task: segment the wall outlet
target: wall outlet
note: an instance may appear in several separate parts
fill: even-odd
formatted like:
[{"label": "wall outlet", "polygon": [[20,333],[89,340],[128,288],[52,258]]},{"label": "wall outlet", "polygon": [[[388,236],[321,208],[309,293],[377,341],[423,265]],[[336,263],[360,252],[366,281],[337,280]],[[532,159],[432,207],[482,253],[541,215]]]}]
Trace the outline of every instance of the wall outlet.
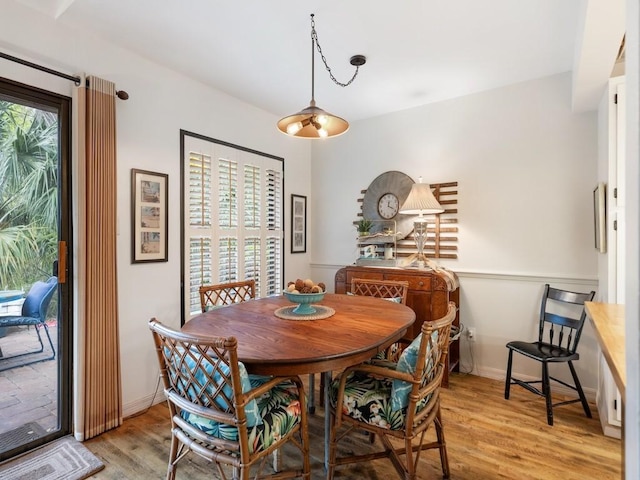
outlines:
[{"label": "wall outlet", "polygon": [[470,340],[474,340],[475,338],[476,333],[476,329],[474,328],[468,328],[467,331],[467,338]]}]

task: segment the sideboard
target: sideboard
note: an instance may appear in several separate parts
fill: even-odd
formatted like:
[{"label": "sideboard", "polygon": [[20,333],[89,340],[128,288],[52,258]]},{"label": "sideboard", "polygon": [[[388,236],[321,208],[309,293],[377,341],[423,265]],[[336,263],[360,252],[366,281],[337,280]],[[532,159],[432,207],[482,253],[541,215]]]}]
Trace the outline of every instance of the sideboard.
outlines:
[{"label": "sideboard", "polygon": [[[407,299],[407,306],[413,309],[416,315],[416,321],[408,331],[404,338],[409,341],[413,340],[420,332],[423,322],[440,318],[446,314],[449,301],[453,301],[458,309],[453,325],[458,328],[460,323],[459,313],[459,284],[457,276],[452,271],[437,271],[425,269],[409,269],[389,267],[381,267],[359,266],[354,265],[344,267],[338,270],[335,275],[335,293],[346,293],[350,291],[352,278],[360,278],[382,280],[406,281],[410,284]],[[459,370],[459,339],[457,338],[450,343],[448,356],[449,368],[445,373],[443,380],[443,386],[447,388],[449,372]]]}]

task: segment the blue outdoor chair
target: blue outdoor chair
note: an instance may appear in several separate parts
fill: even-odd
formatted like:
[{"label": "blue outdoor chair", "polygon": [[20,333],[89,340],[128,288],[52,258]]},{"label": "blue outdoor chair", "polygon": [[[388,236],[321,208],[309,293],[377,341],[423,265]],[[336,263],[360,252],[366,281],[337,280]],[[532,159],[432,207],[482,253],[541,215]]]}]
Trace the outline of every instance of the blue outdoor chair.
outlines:
[{"label": "blue outdoor chair", "polygon": [[37,281],[33,284],[28,293],[22,306],[22,310],[21,315],[0,316],[0,327],[23,326],[34,326],[40,345],[40,350],[29,351],[8,357],[0,356],[0,365],[10,359],[40,353],[44,351],[44,344],[40,332],[40,328],[44,329],[51,348],[51,356],[44,358],[39,358],[23,363],[16,364],[12,362],[6,366],[0,366],[0,371],[6,370],[17,367],[54,359],[56,355],[55,349],[46,322],[46,314],[50,303],[57,288],[58,280],[56,276],[52,276],[45,282]]}]

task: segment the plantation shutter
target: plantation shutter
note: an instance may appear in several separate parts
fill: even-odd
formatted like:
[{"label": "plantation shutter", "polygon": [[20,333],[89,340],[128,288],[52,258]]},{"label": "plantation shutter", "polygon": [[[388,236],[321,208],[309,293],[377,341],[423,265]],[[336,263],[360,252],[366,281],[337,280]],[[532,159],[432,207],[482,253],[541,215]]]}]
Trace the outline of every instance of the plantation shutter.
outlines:
[{"label": "plantation shutter", "polygon": [[188,158],[189,168],[184,170],[188,177],[182,180],[189,185],[185,190],[185,255],[185,318],[200,312],[198,288],[202,285],[249,279],[255,279],[257,297],[279,294],[282,288],[283,198],[283,165],[281,160],[185,135],[185,158]]}]

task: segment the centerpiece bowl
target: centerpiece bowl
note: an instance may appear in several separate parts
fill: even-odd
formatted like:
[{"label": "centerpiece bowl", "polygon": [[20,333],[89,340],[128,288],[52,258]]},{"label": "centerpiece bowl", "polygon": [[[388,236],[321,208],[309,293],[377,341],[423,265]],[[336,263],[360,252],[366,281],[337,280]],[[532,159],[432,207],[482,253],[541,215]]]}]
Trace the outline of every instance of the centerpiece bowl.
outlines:
[{"label": "centerpiece bowl", "polygon": [[312,303],[318,303],[324,298],[325,292],[315,293],[295,293],[287,291],[282,292],[290,302],[298,304],[298,306],[292,310],[292,313],[302,315],[308,315],[316,313],[316,309],[312,305]]}]

